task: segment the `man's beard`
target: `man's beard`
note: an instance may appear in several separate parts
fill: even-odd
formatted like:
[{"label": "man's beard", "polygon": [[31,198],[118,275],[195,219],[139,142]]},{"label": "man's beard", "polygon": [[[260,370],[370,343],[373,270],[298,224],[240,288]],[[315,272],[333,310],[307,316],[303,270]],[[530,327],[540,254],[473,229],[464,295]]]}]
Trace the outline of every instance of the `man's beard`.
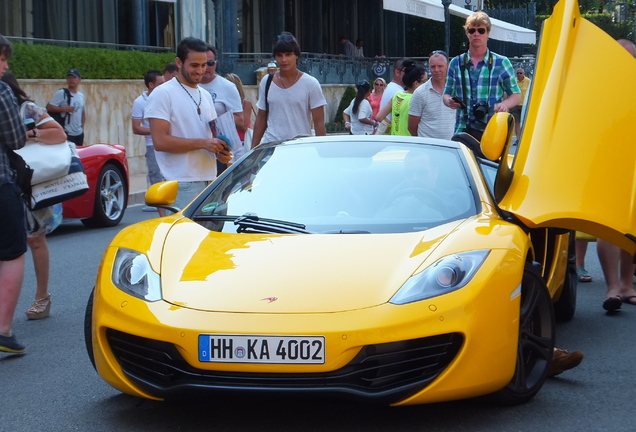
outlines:
[{"label": "man's beard", "polygon": [[181,73],[185,81],[189,84],[193,85],[197,85],[201,80],[201,78],[200,78],[197,80],[195,80],[189,72],[184,69],[186,68],[182,68],[181,71]]}]

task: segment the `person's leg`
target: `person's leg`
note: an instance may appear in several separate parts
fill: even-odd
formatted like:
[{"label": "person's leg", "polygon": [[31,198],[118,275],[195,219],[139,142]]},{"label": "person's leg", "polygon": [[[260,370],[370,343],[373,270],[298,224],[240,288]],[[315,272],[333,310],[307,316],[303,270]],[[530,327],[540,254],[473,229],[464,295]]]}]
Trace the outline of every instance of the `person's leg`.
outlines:
[{"label": "person's leg", "polygon": [[620,293],[624,302],[629,304],[636,305],[636,292],[633,287],[633,279],[636,266],[633,262],[633,258],[627,251],[620,249],[620,256],[619,279]]},{"label": "person's leg", "polygon": [[6,336],[10,336],[13,318],[19,297],[23,280],[25,260],[24,255],[10,261],[0,261],[0,334]]},{"label": "person's leg", "polygon": [[45,236],[29,238],[28,237],[27,242],[31,250],[37,283],[37,287],[35,295],[35,299],[41,299],[48,296],[49,264],[49,251]]},{"label": "person's leg", "polygon": [[616,246],[608,242],[598,238],[597,245],[597,251],[600,263],[607,285],[607,295],[603,305],[604,309],[611,311],[618,309],[621,307],[620,289],[618,277],[619,262],[620,256],[620,249]]},{"label": "person's leg", "polygon": [[28,319],[39,319],[48,317],[50,312],[51,300],[48,292],[49,270],[49,251],[45,236],[28,238],[27,241],[32,254],[37,284],[34,302],[29,309],[25,312]]},{"label": "person's leg", "polygon": [[598,239],[597,244],[597,251],[599,260],[607,285],[607,295],[610,296],[620,294],[620,290],[618,278],[618,271],[620,255],[620,249],[616,246],[602,239]]},{"label": "person's leg", "polygon": [[83,146],[84,140],[84,133],[75,136],[67,135],[67,140],[77,145],[75,146]]},{"label": "person's leg", "polygon": [[592,278],[589,274],[585,268],[585,257],[588,246],[588,242],[581,240],[576,240],[575,243],[576,267],[577,277],[579,282],[587,283],[592,281]]},{"label": "person's leg", "polygon": [[26,247],[26,236],[24,206],[17,185],[10,183],[0,184],[0,203],[2,207],[0,214],[0,333],[1,339],[0,350],[18,352],[18,350],[4,345],[15,345],[18,341],[6,339],[11,336],[12,321],[19,297],[23,279]]},{"label": "person's leg", "polygon": [[[154,146],[146,146],[146,154],[145,154],[147,169],[147,180],[150,185],[160,182],[164,181],[164,179],[157,162],[156,157]],[[156,208],[160,216],[166,216],[166,210],[162,208]]]}]

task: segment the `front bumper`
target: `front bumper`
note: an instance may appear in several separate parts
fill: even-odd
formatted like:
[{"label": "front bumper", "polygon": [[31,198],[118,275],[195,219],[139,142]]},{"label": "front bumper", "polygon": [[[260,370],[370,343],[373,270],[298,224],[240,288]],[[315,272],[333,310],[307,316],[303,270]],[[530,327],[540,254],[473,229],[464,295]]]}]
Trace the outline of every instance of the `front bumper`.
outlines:
[{"label": "front bumper", "polygon": [[[96,367],[100,375],[112,386],[126,393],[153,399],[178,397],[199,390],[222,391],[252,391],[332,393],[395,404],[425,403],[464,398],[490,393],[504,387],[513,376],[517,348],[519,305],[518,285],[520,272],[512,265],[484,268],[470,287],[439,297],[402,306],[387,304],[365,309],[334,313],[304,314],[246,314],[199,311],[161,301],[149,303],[131,297],[112,286],[109,275],[100,273],[94,299],[92,334]],[[199,361],[198,336],[208,334],[317,335],[325,336],[325,364],[316,365],[211,363]]]}]

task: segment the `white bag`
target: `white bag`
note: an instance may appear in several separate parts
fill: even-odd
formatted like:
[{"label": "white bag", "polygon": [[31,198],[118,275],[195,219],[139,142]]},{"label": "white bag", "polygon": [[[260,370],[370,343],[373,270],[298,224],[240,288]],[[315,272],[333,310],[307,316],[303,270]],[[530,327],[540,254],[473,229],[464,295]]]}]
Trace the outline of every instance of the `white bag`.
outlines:
[{"label": "white bag", "polygon": [[34,171],[31,184],[34,185],[66,175],[69,171],[72,155],[72,150],[69,144],[73,144],[67,141],[59,144],[44,144],[36,142],[29,142],[21,149],[15,150]]},{"label": "white bag", "polygon": [[68,142],[67,147],[72,153],[71,163],[64,174],[62,176],[33,185],[32,190],[32,194],[30,206],[31,210],[36,210],[56,204],[79,196],[86,192],[89,188],[85,171],[76,148],[75,144]]}]

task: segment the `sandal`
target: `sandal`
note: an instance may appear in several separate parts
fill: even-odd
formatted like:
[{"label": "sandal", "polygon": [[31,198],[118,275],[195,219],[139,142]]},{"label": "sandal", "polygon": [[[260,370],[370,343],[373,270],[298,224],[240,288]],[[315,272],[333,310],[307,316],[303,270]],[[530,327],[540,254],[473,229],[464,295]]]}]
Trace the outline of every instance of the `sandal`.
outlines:
[{"label": "sandal", "polygon": [[621,298],[622,302],[628,304],[632,305],[636,305],[636,295],[633,295],[629,296],[622,296]]},{"label": "sandal", "polygon": [[592,282],[592,278],[584,267],[578,267],[576,270],[578,281],[584,283]]},{"label": "sandal", "polygon": [[603,309],[610,312],[620,309],[623,301],[622,300],[621,296],[617,295],[613,296],[610,296],[606,298],[603,302]]},{"label": "sandal", "polygon": [[36,299],[29,309],[25,313],[29,320],[36,320],[45,318],[50,316],[51,301],[50,294],[45,297],[40,299]]}]

